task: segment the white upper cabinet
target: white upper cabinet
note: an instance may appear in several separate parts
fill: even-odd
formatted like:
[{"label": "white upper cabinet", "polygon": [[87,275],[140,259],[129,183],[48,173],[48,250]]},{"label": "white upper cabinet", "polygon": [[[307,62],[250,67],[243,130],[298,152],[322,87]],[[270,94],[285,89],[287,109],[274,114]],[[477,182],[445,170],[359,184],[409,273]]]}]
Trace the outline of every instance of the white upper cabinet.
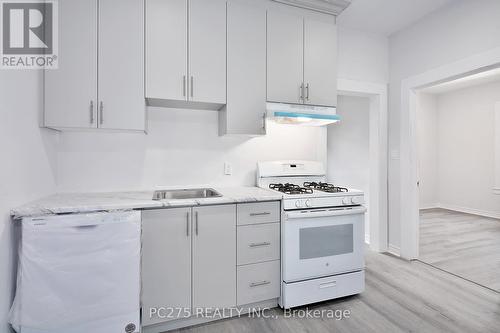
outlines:
[{"label": "white upper cabinet", "polygon": [[284,7],[273,7],[268,11],[267,26],[267,101],[274,102],[331,106],[336,106],[337,100],[336,82],[337,78],[337,46],[335,16],[317,13],[306,10],[282,10]]},{"label": "white upper cabinet", "polygon": [[337,35],[335,21],[334,17],[327,15],[322,15],[321,17],[309,18],[305,18],[304,25],[304,85],[305,90],[304,94],[305,104],[331,106],[337,106],[337,67],[336,63],[337,55]]},{"label": "white upper cabinet", "polygon": [[302,16],[282,12],[275,9],[268,12],[267,31],[267,100],[272,102],[295,103],[302,103],[303,68],[304,58],[303,26],[304,22]]},{"label": "white upper cabinet", "polygon": [[146,98],[173,100],[187,100],[187,64],[188,60],[187,37],[187,0],[146,0]]},{"label": "white upper cabinet", "polygon": [[98,76],[99,88],[98,93],[99,103],[98,124],[99,128],[114,129],[145,130],[144,70],[144,47],[143,0],[99,0],[99,67]]},{"label": "white upper cabinet", "polygon": [[97,8],[97,0],[67,0],[59,2],[59,68],[44,71],[44,126],[56,128],[97,128]]},{"label": "white upper cabinet", "polygon": [[223,104],[226,104],[226,0],[189,0],[189,62],[188,66],[189,70],[189,101]]},{"label": "white upper cabinet", "polygon": [[144,131],[145,127],[145,106],[143,82],[143,0],[66,0],[59,3],[60,28],[59,33],[59,68],[54,70],[46,70],[44,74],[44,126],[59,129],[83,129],[94,128]]},{"label": "white upper cabinet", "polygon": [[219,115],[220,135],[231,134],[260,135],[265,134],[266,83],[266,9],[264,5],[243,0],[229,0],[227,4],[227,103]]},{"label": "white upper cabinet", "polygon": [[149,104],[170,107],[220,109],[226,102],[226,0],[146,0],[146,95]]}]

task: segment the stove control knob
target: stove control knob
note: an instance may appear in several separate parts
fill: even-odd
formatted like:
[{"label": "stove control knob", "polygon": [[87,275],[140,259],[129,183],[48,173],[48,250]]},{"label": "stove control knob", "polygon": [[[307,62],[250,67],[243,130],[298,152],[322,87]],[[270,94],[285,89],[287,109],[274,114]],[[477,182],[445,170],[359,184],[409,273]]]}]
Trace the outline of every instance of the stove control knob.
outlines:
[{"label": "stove control knob", "polygon": [[342,199],[342,203],[343,205],[347,205],[351,204],[351,202],[349,198],[347,197],[346,197]]},{"label": "stove control knob", "polygon": [[310,198],[309,200],[308,198],[305,202],[305,204],[307,207],[311,207],[312,206]]},{"label": "stove control knob", "polygon": [[359,199],[356,197],[352,197],[351,199],[351,203],[357,205],[355,204],[359,204]]},{"label": "stove control knob", "polygon": [[302,206],[302,202],[299,200],[298,199],[295,203],[295,205],[297,208],[301,208]]}]

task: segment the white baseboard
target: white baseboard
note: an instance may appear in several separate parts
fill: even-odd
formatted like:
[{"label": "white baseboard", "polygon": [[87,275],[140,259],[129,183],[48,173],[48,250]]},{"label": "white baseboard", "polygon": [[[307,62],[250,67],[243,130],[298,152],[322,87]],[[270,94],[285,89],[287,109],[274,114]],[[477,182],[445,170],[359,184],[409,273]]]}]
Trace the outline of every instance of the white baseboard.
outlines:
[{"label": "white baseboard", "polygon": [[470,208],[457,206],[456,205],[444,204],[441,203],[437,204],[439,209],[440,208],[470,214],[482,216],[491,218],[500,219],[500,213],[496,212],[486,211]]},{"label": "white baseboard", "polygon": [[389,244],[388,247],[388,252],[396,256],[400,257],[400,247],[395,246],[391,244]]},{"label": "white baseboard", "polygon": [[438,204],[437,203],[435,204],[426,204],[422,205],[419,209],[421,210],[432,209],[439,208]]}]

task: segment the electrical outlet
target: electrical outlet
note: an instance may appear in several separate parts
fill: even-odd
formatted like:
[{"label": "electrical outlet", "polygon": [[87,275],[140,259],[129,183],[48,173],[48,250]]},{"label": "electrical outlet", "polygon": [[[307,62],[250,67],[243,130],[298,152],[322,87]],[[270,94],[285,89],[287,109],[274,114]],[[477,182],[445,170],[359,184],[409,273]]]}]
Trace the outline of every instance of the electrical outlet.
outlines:
[{"label": "electrical outlet", "polygon": [[232,165],[230,163],[226,162],[224,164],[224,174],[227,175],[232,175]]}]

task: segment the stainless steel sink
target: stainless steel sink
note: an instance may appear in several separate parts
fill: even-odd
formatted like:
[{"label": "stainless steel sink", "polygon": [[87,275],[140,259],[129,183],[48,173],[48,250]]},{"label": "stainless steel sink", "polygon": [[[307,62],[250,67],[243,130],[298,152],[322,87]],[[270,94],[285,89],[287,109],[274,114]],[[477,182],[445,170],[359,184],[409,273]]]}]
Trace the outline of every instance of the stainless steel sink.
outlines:
[{"label": "stainless steel sink", "polygon": [[163,190],[155,191],[153,195],[153,200],[179,199],[189,199],[204,198],[221,197],[222,195],[213,189],[209,188],[200,188],[196,189],[183,189],[167,190]]}]

